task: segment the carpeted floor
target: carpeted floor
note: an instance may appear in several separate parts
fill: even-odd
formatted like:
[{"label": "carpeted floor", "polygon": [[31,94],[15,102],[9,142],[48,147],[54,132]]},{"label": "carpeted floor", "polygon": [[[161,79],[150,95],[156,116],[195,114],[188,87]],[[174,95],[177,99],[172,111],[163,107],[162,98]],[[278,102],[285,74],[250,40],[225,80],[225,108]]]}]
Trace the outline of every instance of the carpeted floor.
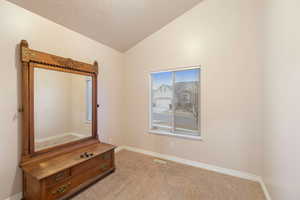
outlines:
[{"label": "carpeted floor", "polygon": [[166,164],[154,162],[154,158],[141,154],[124,150],[116,154],[116,171],[73,198],[73,200],[265,200],[263,192],[259,184],[255,182],[250,181],[217,173],[176,163],[168,161]]}]

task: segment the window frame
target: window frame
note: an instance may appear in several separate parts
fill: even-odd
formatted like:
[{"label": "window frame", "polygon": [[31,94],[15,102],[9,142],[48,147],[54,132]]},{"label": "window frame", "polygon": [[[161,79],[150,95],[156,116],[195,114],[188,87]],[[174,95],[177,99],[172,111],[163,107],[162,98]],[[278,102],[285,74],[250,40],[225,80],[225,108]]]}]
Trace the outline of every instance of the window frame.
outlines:
[{"label": "window frame", "polygon": [[[92,103],[90,104],[87,102],[92,102],[93,100],[93,95],[92,86],[93,82],[92,77],[86,77],[86,91],[85,95],[86,103],[86,120],[85,120],[87,124],[91,124],[93,119],[93,112]],[[89,86],[91,86],[91,90],[88,89],[90,89]]]},{"label": "window frame", "polygon": [[[181,138],[197,140],[202,140],[202,102],[202,95],[203,73],[203,69],[201,65],[195,65],[197,66],[184,67],[172,68],[164,70],[153,71],[149,73],[149,107],[148,111],[149,121],[148,133],[168,136],[172,136]],[[196,135],[190,135],[186,134],[186,132],[174,131],[175,127],[174,126],[175,117],[174,112],[175,107],[173,105],[173,101],[172,104],[173,113],[172,116],[172,124],[171,131],[153,129],[152,118],[152,75],[154,74],[166,72],[174,72],[187,70],[191,70],[192,69],[199,69],[199,77],[198,98],[198,117],[199,115],[198,124],[198,131],[190,131],[198,134]],[[175,75],[175,73],[172,73],[173,84],[174,83]],[[174,93],[174,90],[171,92]]]}]

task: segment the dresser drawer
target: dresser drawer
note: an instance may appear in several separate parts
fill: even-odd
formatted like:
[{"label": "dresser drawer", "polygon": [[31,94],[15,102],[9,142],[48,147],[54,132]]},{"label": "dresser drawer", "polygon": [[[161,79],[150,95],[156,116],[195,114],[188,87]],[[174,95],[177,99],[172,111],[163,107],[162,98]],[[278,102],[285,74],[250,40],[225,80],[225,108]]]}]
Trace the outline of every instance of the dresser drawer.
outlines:
[{"label": "dresser drawer", "polygon": [[48,187],[56,184],[69,178],[71,174],[70,171],[70,169],[65,169],[67,170],[62,171],[51,176],[47,178],[46,179],[46,186]]},{"label": "dresser drawer", "polygon": [[84,162],[72,168],[71,171],[72,176],[80,174],[87,171],[87,170],[95,168],[98,168],[100,164],[102,161],[101,157],[99,156],[98,156],[94,158]]},{"label": "dresser drawer", "polygon": [[67,200],[73,195],[89,186],[95,182],[103,178],[114,171],[115,167],[114,158],[114,147],[111,145],[103,144],[99,144],[88,147],[77,148],[72,152],[67,152],[54,157],[50,157],[46,159],[42,159],[39,161],[31,162],[25,165],[23,164],[22,168],[24,173],[23,180],[23,188],[24,186],[23,195],[25,200]]},{"label": "dresser drawer", "polygon": [[76,187],[82,183],[86,181],[90,180],[96,177],[104,174],[110,170],[112,170],[113,166],[111,163],[106,162],[100,164],[100,167],[96,168],[90,169],[75,176],[74,177],[72,180],[72,187]]},{"label": "dresser drawer", "polygon": [[55,200],[67,194],[74,186],[72,184],[72,180],[68,180],[68,181],[61,182],[61,183],[51,187],[46,190],[46,200]]},{"label": "dresser drawer", "polygon": [[71,171],[72,176],[75,175],[81,174],[87,171],[88,170],[93,169],[100,170],[104,171],[111,166],[112,160],[112,152],[107,152],[105,153],[100,155],[93,158],[78,165],[72,168]]}]

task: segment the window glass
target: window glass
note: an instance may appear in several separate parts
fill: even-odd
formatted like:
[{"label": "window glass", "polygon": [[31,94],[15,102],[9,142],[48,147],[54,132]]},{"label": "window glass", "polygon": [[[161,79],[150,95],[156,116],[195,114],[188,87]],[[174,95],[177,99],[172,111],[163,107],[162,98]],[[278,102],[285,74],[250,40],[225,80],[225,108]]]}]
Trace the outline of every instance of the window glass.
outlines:
[{"label": "window glass", "polygon": [[170,134],[194,136],[200,136],[200,72],[200,68],[173,71],[152,73],[151,76],[151,87],[150,124],[151,129],[155,131],[161,131],[165,134]]},{"label": "window glass", "polygon": [[92,78],[90,77],[89,76],[86,80],[86,101],[87,113],[86,117],[88,122],[91,121],[92,121]]},{"label": "window glass", "polygon": [[151,108],[152,118],[152,128],[155,129],[166,130],[170,131],[171,130],[172,122],[172,96],[173,88],[172,84],[173,84],[172,72],[161,72],[163,73],[158,73],[152,74],[152,91],[151,89],[152,96],[151,94],[152,100]]},{"label": "window glass", "polygon": [[190,134],[194,135],[193,131],[194,132],[199,130],[199,120],[198,109],[199,111],[198,103],[199,97],[198,93],[199,89],[199,69],[190,69],[192,70],[177,71],[175,72],[174,95],[174,121],[175,133],[178,132],[180,133],[185,132],[186,134]]}]

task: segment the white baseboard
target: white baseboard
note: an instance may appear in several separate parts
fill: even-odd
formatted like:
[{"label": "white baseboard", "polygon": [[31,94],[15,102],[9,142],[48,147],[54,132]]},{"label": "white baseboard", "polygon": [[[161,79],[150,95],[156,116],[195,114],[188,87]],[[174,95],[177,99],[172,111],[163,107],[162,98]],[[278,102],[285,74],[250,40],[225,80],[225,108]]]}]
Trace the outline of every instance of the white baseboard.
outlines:
[{"label": "white baseboard", "polygon": [[172,161],[179,163],[204,169],[217,172],[220,173],[237,177],[249,180],[258,182],[260,181],[260,177],[249,173],[243,172],[236,170],[229,169],[203,163],[180,158],[178,157],[158,153],[145,150],[127,146],[122,146],[115,152],[119,151],[123,150],[123,149],[135,152],[141,153],[155,157],[156,157],[167,160]]},{"label": "white baseboard", "polygon": [[266,186],[262,178],[261,177],[259,182],[262,188],[266,198],[266,200],[272,200],[269,192],[268,191]]},{"label": "white baseboard", "polygon": [[119,146],[115,149],[115,153],[119,153],[118,152],[125,149],[125,146]]},{"label": "white baseboard", "polygon": [[22,196],[22,192],[21,192],[19,193],[18,193],[4,200],[21,200]]},{"label": "white baseboard", "polygon": [[195,161],[184,159],[177,157],[150,151],[128,146],[121,146],[116,149],[116,153],[122,150],[126,150],[144,154],[162,159],[171,161],[187,165],[204,169],[227,175],[233,176],[253,181],[260,183],[267,200],[271,200],[270,196],[264,183],[262,178],[259,176],[249,173],[231,169],[224,168]]}]

